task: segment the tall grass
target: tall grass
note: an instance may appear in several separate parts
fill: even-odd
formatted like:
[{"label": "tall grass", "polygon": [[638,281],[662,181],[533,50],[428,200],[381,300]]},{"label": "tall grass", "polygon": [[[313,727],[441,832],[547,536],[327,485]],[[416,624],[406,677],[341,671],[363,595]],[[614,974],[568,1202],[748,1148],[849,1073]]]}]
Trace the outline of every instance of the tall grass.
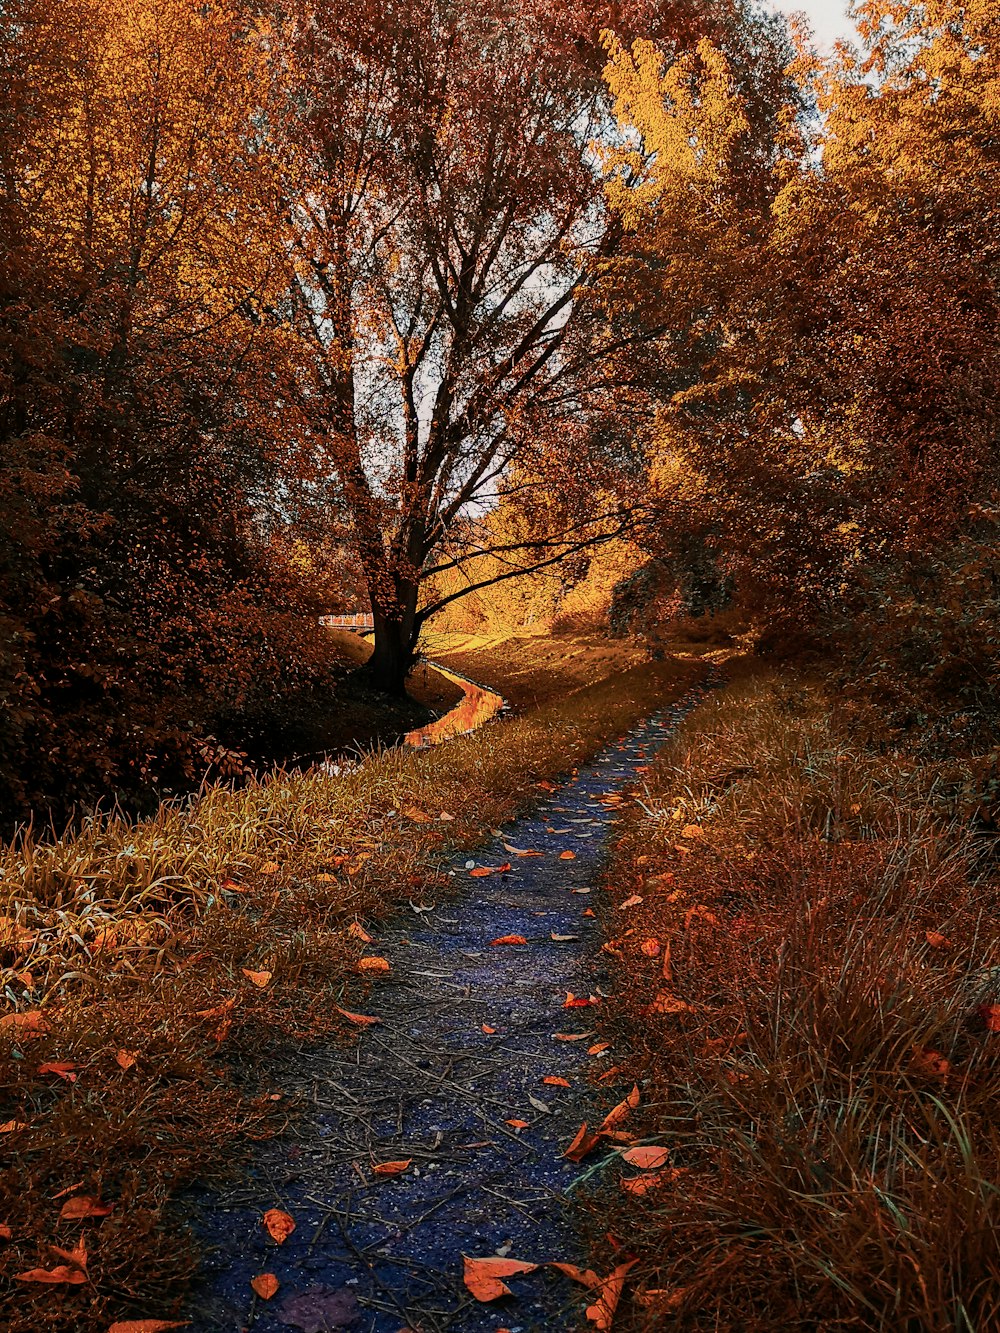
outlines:
[{"label": "tall grass", "polygon": [[[114,814],[94,818],[75,834],[47,839],[28,832],[0,851],[0,1149],[0,1222],[13,1237],[0,1243],[0,1325],[12,1333],[102,1333],[114,1317],[168,1318],[176,1311],[197,1257],[169,1205],[178,1188],[231,1166],[254,1139],[278,1132],[293,1108],[273,1096],[266,1063],[257,1065],[258,1091],[248,1092],[247,1062],[287,1040],[348,1039],[356,1030],[341,1011],[363,1009],[370,983],[358,962],[365,949],[357,924],[375,933],[377,919],[400,903],[432,904],[455,886],[439,869],[443,852],[475,843],[538,796],[536,784],[558,776],[594,752],[604,740],[688,686],[699,672],[691,663],[664,663],[636,669],[518,719],[495,722],[474,735],[427,752],[385,750],[340,777],[324,770],[274,775],[242,790],[212,787],[190,803],[165,806],[151,819],[136,822]],[[50,1247],[71,1248],[83,1232],[88,1252],[87,1283],[53,1287],[17,1282],[13,1275],[59,1262]],[[60,1218],[65,1190],[113,1202],[111,1215],[79,1223]],[[43,1068],[64,1061],[75,1082]]]},{"label": "tall grass", "polygon": [[[669,1146],[677,1175],[640,1195],[624,1194],[609,1180],[617,1230],[641,1259],[632,1326],[730,1330],[821,1329],[989,1330],[1000,1326],[1000,1031],[991,1005],[1000,1001],[1000,890],[983,842],[954,821],[934,774],[873,738],[864,744],[820,685],[752,672],[695,713],[650,773],[642,807],[618,850],[606,913],[623,992],[617,1020],[632,1051],[630,1074],[645,1079],[643,1134]],[[641,945],[652,938],[670,950],[648,958]],[[667,1013],[666,995],[690,1006]],[[626,910],[616,906],[636,893],[644,900]]]}]

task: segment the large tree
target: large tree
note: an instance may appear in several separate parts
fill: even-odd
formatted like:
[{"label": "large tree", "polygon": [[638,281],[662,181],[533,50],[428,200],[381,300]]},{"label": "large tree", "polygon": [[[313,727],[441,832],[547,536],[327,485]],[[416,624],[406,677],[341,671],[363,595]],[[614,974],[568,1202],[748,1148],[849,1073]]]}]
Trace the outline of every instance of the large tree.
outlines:
[{"label": "large tree", "polygon": [[[607,427],[614,414],[604,370],[613,338],[597,329],[588,295],[595,259],[611,249],[615,233],[604,205],[599,145],[613,132],[599,36],[605,25],[652,32],[667,45],[692,37],[700,21],[697,7],[605,5],[529,0],[515,9],[498,0],[389,0],[376,6],[356,0],[304,0],[288,28],[288,141],[286,186],[289,250],[294,265],[293,316],[301,340],[300,403],[349,509],[376,625],[372,668],[382,687],[401,692],[422,627],[444,600],[421,592],[433,575],[458,570],[492,547],[484,517],[502,490],[535,511],[529,540],[504,544],[504,579],[616,533],[629,520],[629,500],[608,511],[592,504],[609,466],[622,471],[621,436]],[[713,24],[718,33],[739,28],[739,16],[721,7]]]}]

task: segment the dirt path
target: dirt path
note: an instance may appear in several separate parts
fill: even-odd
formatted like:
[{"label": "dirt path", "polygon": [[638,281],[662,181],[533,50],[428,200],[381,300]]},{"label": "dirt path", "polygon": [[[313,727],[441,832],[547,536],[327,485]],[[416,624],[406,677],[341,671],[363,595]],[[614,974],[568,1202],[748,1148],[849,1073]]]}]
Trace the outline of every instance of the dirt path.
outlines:
[{"label": "dirt path", "polygon": [[[596,1085],[590,1076],[613,1063],[614,1051],[588,1056],[596,1037],[559,1041],[554,1033],[590,1033],[593,1008],[563,1007],[568,992],[586,997],[599,989],[596,923],[584,914],[599,892],[599,870],[614,815],[605,798],[636,779],[636,768],[659,747],[701,695],[699,689],[611,746],[571,781],[475,856],[477,866],[512,862],[511,871],[487,878],[472,877],[464,856],[451,867],[469,888],[453,900],[394,924],[376,943],[393,966],[392,980],[374,993],[368,1012],[380,1017],[355,1047],[302,1052],[295,1087],[315,1108],[278,1144],[270,1145],[249,1178],[224,1199],[212,1199],[200,1228],[210,1251],[205,1280],[190,1313],[196,1333],[354,1328],[372,1333],[494,1333],[502,1327],[521,1333],[575,1329],[583,1322],[581,1288],[548,1271],[510,1280],[515,1296],[487,1306],[471,1300],[462,1283],[462,1255],[575,1260],[583,1257],[567,1207],[567,1192],[582,1171],[561,1156],[583,1119],[599,1119],[622,1094],[620,1087]],[[264,1208],[280,1207],[295,1217],[296,1231],[278,1248],[260,1223]],[[282,1286],[271,1302],[256,1300],[248,1284],[261,1272],[275,1273]],[[372,1164],[409,1159],[412,1165],[396,1176],[373,1175]],[[544,854],[524,859],[504,849],[503,844]],[[527,944],[491,945],[506,935],[524,936]],[[569,1088],[542,1082],[548,1076],[567,1080]]]}]

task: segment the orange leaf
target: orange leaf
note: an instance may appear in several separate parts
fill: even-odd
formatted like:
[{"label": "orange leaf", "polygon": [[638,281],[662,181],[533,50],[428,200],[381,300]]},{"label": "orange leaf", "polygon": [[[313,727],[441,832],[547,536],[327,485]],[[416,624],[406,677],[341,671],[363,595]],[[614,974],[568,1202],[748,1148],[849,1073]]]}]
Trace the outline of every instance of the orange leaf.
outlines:
[{"label": "orange leaf", "polygon": [[580,1162],[597,1144],[600,1138],[599,1134],[588,1134],[588,1125],[584,1121],[573,1140],[563,1153],[564,1157],[573,1162]]},{"label": "orange leaf", "polygon": [[611,1044],[609,1041],[601,1041],[588,1048],[588,1055],[597,1055],[608,1049]]},{"label": "orange leaf", "polygon": [[9,1014],[0,1019],[0,1031],[9,1031],[21,1036],[30,1037],[38,1037],[48,1032],[49,1027],[40,1011],[33,1010],[22,1013]]},{"label": "orange leaf", "polygon": [[519,1119],[508,1119],[504,1122],[517,1129],[524,1129],[530,1127],[530,1122]]},{"label": "orange leaf", "polygon": [[625,1150],[620,1154],[622,1159],[631,1165],[645,1169],[657,1169],[663,1167],[669,1159],[669,1148],[654,1146],[639,1146]]},{"label": "orange leaf", "polygon": [[139,1056],[139,1051],[117,1050],[115,1056],[116,1063],[125,1071],[135,1065]]},{"label": "orange leaf", "polygon": [[373,938],[359,923],[355,921],[348,927],[348,934],[352,937],[359,939],[364,943],[371,943]]},{"label": "orange leaf", "polygon": [[261,867],[259,872],[263,875],[270,876],[276,874],[280,868],[279,863],[272,861],[266,861]]},{"label": "orange leaf", "polygon": [[270,1300],[279,1289],[280,1283],[273,1273],[263,1273],[252,1279],[250,1284],[254,1292],[263,1300]]},{"label": "orange leaf", "polygon": [[477,1259],[464,1256],[464,1283],[474,1298],[482,1302],[487,1302],[510,1293],[510,1289],[501,1279],[507,1277],[536,1271],[538,1264],[498,1257],[494,1258]]},{"label": "orange leaf", "polygon": [[73,1084],[77,1079],[77,1075],[74,1071],[78,1068],[75,1063],[67,1061],[51,1061],[38,1065],[38,1075],[49,1074],[54,1074]]},{"label": "orange leaf", "polygon": [[259,971],[243,968],[241,973],[258,988],[264,988],[268,985],[272,978],[272,972],[267,970]]},{"label": "orange leaf", "polygon": [[491,945],[524,945],[528,942],[526,938],[520,935],[513,934],[500,937],[491,941]]},{"label": "orange leaf", "polygon": [[697,840],[705,837],[704,829],[700,826],[694,825],[685,825],[681,831],[680,836],[690,840]]},{"label": "orange leaf", "polygon": [[911,1061],[911,1068],[915,1073],[930,1079],[946,1080],[951,1071],[951,1065],[947,1058],[939,1052],[930,1048],[914,1046],[912,1050]]},{"label": "orange leaf", "polygon": [[429,823],[433,818],[421,809],[415,806],[410,806],[402,811],[403,815],[408,818],[413,822],[422,823]]},{"label": "orange leaf", "polygon": [[196,1017],[206,1019],[223,1018],[231,1011],[235,1004],[235,997],[232,997],[227,1000],[214,1007],[201,1011],[196,1011]]},{"label": "orange leaf", "polygon": [[248,892],[247,887],[229,878],[224,878],[220,884],[220,889],[231,893],[244,894]]},{"label": "orange leaf", "polygon": [[562,1007],[566,1008],[581,1007],[586,1007],[598,1004],[600,1002],[598,998],[592,995],[588,997],[576,996],[571,992],[568,992]]},{"label": "orange leaf", "polygon": [[8,1240],[12,1239],[13,1233],[11,1227],[7,1224],[0,1224],[0,1238]]},{"label": "orange leaf", "polygon": [[569,860],[576,859],[576,854],[574,851],[566,849],[559,853],[559,859],[564,860]]},{"label": "orange leaf", "polygon": [[372,1169],[374,1174],[381,1175],[395,1175],[404,1172],[411,1164],[412,1159],[390,1161],[373,1165]]},{"label": "orange leaf", "polygon": [[11,1119],[6,1122],[0,1123],[0,1134],[11,1133],[29,1128],[27,1122],[21,1122]]},{"label": "orange leaf", "polygon": [[389,973],[391,970],[389,962],[385,958],[377,956],[368,956],[360,959],[357,965],[360,972],[364,974],[369,975]]},{"label": "orange leaf", "polygon": [[619,904],[620,909],[626,909],[643,902],[643,898],[638,895],[633,895],[628,898]]},{"label": "orange leaf", "polygon": [[481,866],[472,869],[469,873],[471,877],[481,878],[482,877],[487,877],[493,874],[493,870],[488,867]]},{"label": "orange leaf", "polygon": [[580,914],[584,917],[594,917],[595,914],[592,908],[587,908]]},{"label": "orange leaf", "polygon": [[614,1107],[607,1115],[601,1125],[601,1130],[609,1130],[616,1129],[628,1116],[631,1110],[638,1106],[640,1100],[639,1087],[635,1084],[628,1097]]},{"label": "orange leaf", "polygon": [[139,1320],[128,1320],[116,1322],[109,1327],[108,1333],[165,1333],[169,1330],[189,1326],[191,1321],[170,1321],[158,1319],[141,1319]]},{"label": "orange leaf", "polygon": [[646,956],[652,958],[659,956],[661,949],[659,940],[652,937],[644,941],[641,947],[641,952]]},{"label": "orange leaf", "polygon": [[645,1012],[651,1014],[669,1014],[687,1012],[692,1013],[696,1012],[692,1006],[678,997],[661,991],[650,1005],[646,1006]]},{"label": "orange leaf", "polygon": [[582,1040],[594,1034],[593,1031],[580,1033],[570,1033],[558,1032],[552,1034],[553,1038],[558,1040],[570,1042]]},{"label": "orange leaf", "polygon": [[495,1028],[486,1024],[482,1024],[481,1029],[485,1034],[489,1035],[493,1035],[497,1032]]},{"label": "orange leaf", "polygon": [[618,1266],[602,1283],[598,1291],[598,1298],[594,1305],[588,1307],[586,1313],[588,1320],[594,1323],[599,1330],[610,1330],[624,1285],[625,1276],[638,1260],[632,1260]]},{"label": "orange leaf", "polygon": [[101,1217],[109,1215],[113,1212],[113,1205],[100,1202],[96,1197],[87,1195],[81,1195],[67,1200],[60,1211],[60,1220],[80,1220],[91,1217]]},{"label": "orange leaf", "polygon": [[336,1011],[344,1017],[350,1022],[357,1025],[364,1026],[376,1024],[381,1021],[378,1017],[360,1014],[349,1011],[338,1006],[335,1006]]},{"label": "orange leaf", "polygon": [[508,873],[512,868],[511,862],[506,862],[497,866],[494,873]]},{"label": "orange leaf", "polygon": [[932,948],[944,950],[951,949],[953,946],[951,941],[941,933],[929,929],[925,934],[926,941]]},{"label": "orange leaf", "polygon": [[567,1087],[567,1088],[571,1086],[570,1082],[564,1078],[557,1076],[545,1076],[542,1081],[545,1084],[554,1086]]},{"label": "orange leaf", "polygon": [[63,1265],[59,1265],[50,1270],[38,1268],[14,1275],[16,1281],[56,1285],[62,1283],[76,1285],[84,1283],[88,1280],[86,1273],[79,1268]]},{"label": "orange leaf", "polygon": [[263,1215],[262,1221],[265,1228],[277,1244],[282,1244],[292,1233],[295,1229],[296,1225],[293,1218],[286,1212],[279,1209],[273,1208],[266,1211]]},{"label": "orange leaf", "polygon": [[553,1268],[574,1280],[591,1289],[596,1289],[601,1286],[602,1280],[593,1270],[583,1270],[572,1264],[552,1260],[547,1266]]}]

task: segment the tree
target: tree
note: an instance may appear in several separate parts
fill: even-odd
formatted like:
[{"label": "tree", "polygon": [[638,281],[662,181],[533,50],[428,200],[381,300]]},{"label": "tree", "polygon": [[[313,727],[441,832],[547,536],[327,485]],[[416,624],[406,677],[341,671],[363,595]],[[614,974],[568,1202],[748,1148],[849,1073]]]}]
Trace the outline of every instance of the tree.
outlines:
[{"label": "tree", "polygon": [[[504,548],[504,579],[609,537],[629,523],[633,505],[629,496],[611,512],[595,512],[592,502],[611,471],[626,471],[604,373],[611,348],[589,302],[594,258],[614,248],[594,144],[612,130],[598,37],[604,23],[643,24],[670,43],[702,21],[699,11],[529,0],[514,11],[498,0],[394,0],[375,6],[357,0],[316,0],[299,8],[289,30],[286,192],[295,322],[301,340],[300,399],[316,444],[341,482],[375,617],[373,672],[383,688],[400,692],[422,627],[445,600],[421,600],[424,584],[495,549],[481,520],[516,473],[521,503],[535,513],[530,540]],[[568,478],[559,506],[551,505],[554,474]],[[524,480],[545,478],[546,494]]]}]

